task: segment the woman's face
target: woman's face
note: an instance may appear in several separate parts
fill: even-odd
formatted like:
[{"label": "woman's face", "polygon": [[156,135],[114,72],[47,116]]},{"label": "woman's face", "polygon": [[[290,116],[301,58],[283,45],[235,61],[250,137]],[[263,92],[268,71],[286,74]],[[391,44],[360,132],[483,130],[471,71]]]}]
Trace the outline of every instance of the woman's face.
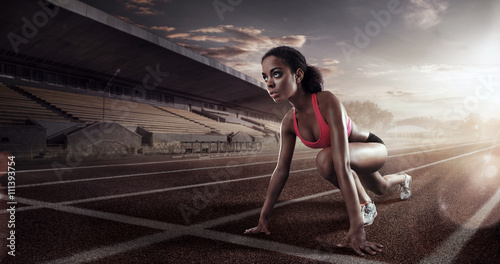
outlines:
[{"label": "woman's face", "polygon": [[267,56],[262,63],[262,73],[264,80],[266,83],[268,92],[271,97],[277,103],[285,101],[290,97],[294,95],[297,90],[297,83],[295,78],[295,74],[292,74],[290,67],[283,63],[282,60],[274,56]]}]

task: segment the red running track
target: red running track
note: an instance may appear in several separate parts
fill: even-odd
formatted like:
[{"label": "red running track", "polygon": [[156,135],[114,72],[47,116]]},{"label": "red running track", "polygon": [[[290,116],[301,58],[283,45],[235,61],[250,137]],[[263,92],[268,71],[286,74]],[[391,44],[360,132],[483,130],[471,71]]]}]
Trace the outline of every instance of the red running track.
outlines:
[{"label": "red running track", "polygon": [[[273,152],[235,156],[191,157],[174,158],[162,156],[83,161],[73,165],[65,161],[32,163],[16,161],[15,256],[6,255],[9,231],[6,223],[1,223],[4,263],[359,263],[498,263],[500,258],[500,212],[498,208],[500,200],[500,141],[483,141],[389,149],[389,158],[381,173],[385,174],[405,171],[413,176],[413,197],[408,201],[399,201],[399,192],[395,189],[381,196],[370,193],[377,206],[378,216],[373,225],[366,228],[367,238],[385,245],[384,252],[375,256],[359,257],[350,250],[336,247],[348,230],[347,214],[340,192],[316,173],[314,165],[316,151],[302,150],[295,154],[291,174],[271,218],[271,235],[243,235],[243,231],[257,224],[269,179],[276,163],[277,153]],[[2,209],[1,219],[6,222],[11,213]],[[7,206],[7,196],[2,196],[1,206]]]}]

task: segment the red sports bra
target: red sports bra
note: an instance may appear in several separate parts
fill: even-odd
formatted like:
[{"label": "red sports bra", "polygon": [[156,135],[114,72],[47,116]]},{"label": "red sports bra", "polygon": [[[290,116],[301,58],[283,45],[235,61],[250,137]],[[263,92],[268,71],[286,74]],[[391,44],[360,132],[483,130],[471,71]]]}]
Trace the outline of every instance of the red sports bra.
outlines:
[{"label": "red sports bra", "polygon": [[[328,124],[324,120],[319,109],[316,94],[312,92],[311,96],[316,118],[318,122],[320,132],[320,136],[316,142],[310,142],[303,139],[300,135],[295,114],[295,108],[293,111],[294,129],[296,134],[307,147],[314,148],[323,148],[330,147],[331,145],[330,133]],[[352,123],[351,119],[347,116],[347,129],[348,137],[351,133],[352,129]]]}]

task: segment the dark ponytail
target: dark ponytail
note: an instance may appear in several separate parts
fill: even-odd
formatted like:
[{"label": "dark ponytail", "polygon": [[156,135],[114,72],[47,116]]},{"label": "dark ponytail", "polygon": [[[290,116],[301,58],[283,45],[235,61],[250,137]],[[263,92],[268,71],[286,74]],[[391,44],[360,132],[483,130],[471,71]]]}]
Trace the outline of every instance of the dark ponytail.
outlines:
[{"label": "dark ponytail", "polygon": [[265,60],[264,59],[270,56],[274,56],[282,60],[283,63],[290,67],[293,74],[296,70],[300,68],[304,72],[304,76],[302,82],[301,82],[303,90],[308,93],[315,93],[319,92],[323,90],[323,79],[320,71],[317,67],[307,64],[305,57],[297,50],[291,47],[285,46],[281,46],[270,49],[262,58],[261,63]]},{"label": "dark ponytail", "polygon": [[323,79],[320,70],[316,67],[308,64],[302,82],[302,86],[303,90],[309,93],[315,93],[319,92],[323,90]]}]

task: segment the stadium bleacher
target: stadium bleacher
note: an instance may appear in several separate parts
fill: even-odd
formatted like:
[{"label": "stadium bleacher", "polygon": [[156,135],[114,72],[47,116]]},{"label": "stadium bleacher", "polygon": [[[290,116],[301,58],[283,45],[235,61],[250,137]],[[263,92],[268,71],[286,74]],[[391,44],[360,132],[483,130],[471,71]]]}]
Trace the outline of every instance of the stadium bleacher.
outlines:
[{"label": "stadium bleacher", "polygon": [[2,113],[0,116],[0,125],[23,125],[27,124],[27,120],[40,120],[64,122],[69,122],[65,118],[52,111],[32,100],[22,95],[16,91],[4,85],[0,84],[0,112]]},{"label": "stadium bleacher", "polygon": [[252,118],[253,117],[245,117],[243,118],[254,123],[262,125],[264,128],[272,131],[278,133],[280,133],[281,122],[275,122],[268,120]]},{"label": "stadium bleacher", "polygon": [[[131,132],[142,137],[140,144],[151,153],[156,153],[165,146],[195,142],[223,144],[240,143],[270,144],[278,138],[279,126],[259,119],[280,119],[287,107],[274,105],[262,82],[235,70],[230,67],[116,17],[112,16],[79,1],[63,3],[50,1],[48,8],[57,8],[58,15],[50,18],[45,31],[22,43],[0,42],[0,108],[0,124],[3,128],[0,134],[2,141],[11,144],[26,144],[25,136],[19,136],[18,130],[31,130],[41,142],[28,143],[43,151],[61,144],[66,151],[71,145],[106,150],[98,140],[79,143],[74,140],[70,143],[68,138],[76,138],[75,134],[87,132],[98,133],[93,130],[106,123],[112,122],[120,125],[118,131],[125,133],[122,138],[114,140],[137,150],[135,146],[128,146],[126,133]],[[2,9],[4,25],[0,28],[0,32],[5,36],[19,33],[19,29],[26,28],[24,14],[42,14],[39,1],[11,1]],[[81,30],[81,24],[86,25],[93,30]],[[247,121],[246,116],[253,116],[255,121]],[[46,36],[47,31],[54,35],[53,39]],[[212,110],[218,113],[204,114]],[[84,59],[77,54],[85,54]]]},{"label": "stadium bleacher", "polygon": [[139,126],[150,132],[157,133],[184,134],[208,134],[212,132],[218,132],[224,134],[228,134],[240,132],[244,132],[251,136],[265,136],[262,132],[256,130],[239,124],[226,123],[222,123],[182,109],[163,106],[153,106],[145,103],[135,102],[110,98],[105,98],[104,113],[103,118],[103,98],[96,96],[50,90],[25,86],[19,86],[19,88],[47,102],[64,111],[69,113],[79,120],[88,123],[103,121],[109,121],[116,122],[126,127],[132,127]]},{"label": "stadium bleacher", "polygon": [[[201,134],[210,133],[211,129],[204,126],[176,116],[147,104],[109,98],[105,98],[104,120],[120,123],[122,125],[128,127],[140,126],[151,132],[172,133],[188,133]],[[71,114],[78,119],[87,123],[97,122],[103,120],[103,98],[95,96],[49,90],[24,86],[20,86],[20,88],[38,97]]]},{"label": "stadium bleacher", "polygon": [[235,133],[240,132],[244,132],[251,136],[265,136],[262,132],[256,130],[239,124],[219,122],[203,116],[181,109],[170,108],[164,107],[159,107],[161,108],[185,117],[200,123],[206,124],[208,126],[212,127],[217,130],[225,134]]}]

